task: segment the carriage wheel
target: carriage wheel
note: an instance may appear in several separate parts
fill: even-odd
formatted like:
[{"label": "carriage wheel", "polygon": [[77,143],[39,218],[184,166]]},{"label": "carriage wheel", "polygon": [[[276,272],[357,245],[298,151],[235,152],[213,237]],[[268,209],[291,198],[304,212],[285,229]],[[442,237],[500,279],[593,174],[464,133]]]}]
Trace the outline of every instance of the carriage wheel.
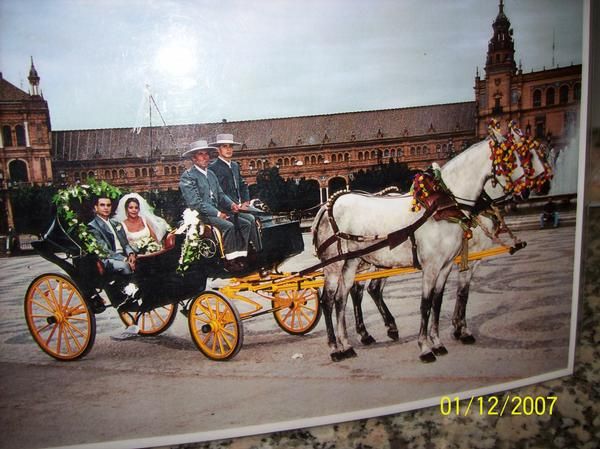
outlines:
[{"label": "carriage wheel", "polygon": [[221,361],[233,358],[240,351],[243,341],[243,329],[239,313],[229,299],[216,292],[205,292],[192,301],[188,315],[189,327],[192,338],[196,345],[202,353],[212,360]]},{"label": "carriage wheel", "polygon": [[310,288],[306,289],[282,291],[275,293],[272,302],[274,308],[286,306],[278,311],[273,312],[275,319],[280,327],[286,332],[293,335],[303,335],[309,332],[318,324],[321,314],[321,310],[319,302],[319,295],[317,289]]},{"label": "carriage wheel", "polygon": [[173,303],[158,307],[149,311],[143,313],[138,311],[134,312],[120,312],[119,315],[122,322],[127,326],[137,323],[139,327],[139,334],[143,336],[155,336],[160,334],[167,330],[173,323],[176,317],[177,309],[177,303]]},{"label": "carriage wheel", "polygon": [[59,360],[66,361],[76,360],[86,355],[91,349],[95,341],[96,327],[95,317],[83,296],[71,279],[64,275],[58,274],[45,274],[36,278],[30,285],[25,296],[24,309],[27,324],[32,336],[41,349],[49,355]]}]

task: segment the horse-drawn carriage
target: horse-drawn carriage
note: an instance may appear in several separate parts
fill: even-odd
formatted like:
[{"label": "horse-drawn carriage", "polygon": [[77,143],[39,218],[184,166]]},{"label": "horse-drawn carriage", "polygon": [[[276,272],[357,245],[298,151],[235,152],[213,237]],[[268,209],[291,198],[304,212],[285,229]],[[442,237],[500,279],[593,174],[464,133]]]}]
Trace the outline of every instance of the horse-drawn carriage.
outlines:
[{"label": "horse-drawn carriage", "polygon": [[[415,176],[412,194],[399,196],[365,195],[354,192],[336,195],[321,208],[313,225],[313,241],[320,263],[295,273],[279,273],[273,270],[265,277],[259,268],[273,267],[304,249],[298,221],[287,220],[264,225],[261,231],[264,244],[263,253],[249,258],[251,264],[246,273],[233,275],[225,270],[222,259],[222,246],[217,232],[207,226],[195,235],[194,246],[201,256],[183,270],[178,270],[188,242],[172,235],[160,253],[140,257],[132,300],[118,310],[123,323],[140,325],[142,335],[158,335],[173,323],[179,305],[188,320],[190,333],[197,347],[212,360],[228,360],[237,354],[243,342],[242,320],[272,312],[277,323],[286,332],[299,335],[309,332],[318,322],[323,306],[332,360],[339,360],[356,355],[347,337],[344,315],[345,304],[353,284],[420,270],[424,272],[419,341],[421,361],[432,362],[436,356],[447,352],[439,337],[439,319],[445,283],[453,264],[461,262],[465,269],[468,261],[516,250],[525,245],[515,240],[515,247],[489,248],[497,239],[488,231],[482,233],[483,244],[467,243],[474,236],[470,228],[480,212],[478,204],[490,181],[499,198],[526,196],[530,190],[540,193],[548,189],[552,173],[537,143],[512,126],[508,136],[502,136],[495,125],[490,127],[490,138],[473,145],[433,174],[431,183],[422,175]],[[33,244],[40,254],[63,269],[68,274],[44,274],[33,281],[25,297],[25,313],[29,328],[35,340],[46,353],[60,360],[73,360],[84,356],[93,346],[95,335],[95,314],[103,311],[97,300],[102,289],[111,296],[116,280],[98,269],[98,257],[83,248],[66,230],[58,217],[42,241]],[[459,296],[453,320],[455,338],[467,343],[475,341],[466,326],[465,314],[467,295]],[[214,291],[205,289],[207,278],[233,278],[228,285]],[[265,309],[256,298],[247,297],[251,293],[268,300],[272,307]],[[231,299],[244,302],[249,310],[239,313]],[[360,273],[361,262],[378,268],[373,271]],[[394,321],[384,315],[392,339]],[[338,336],[331,316],[335,309]],[[358,329],[360,305],[355,310]],[[470,245],[477,251],[468,255]]]},{"label": "horse-drawn carriage", "polygon": [[[39,276],[30,284],[25,297],[25,317],[33,338],[44,352],[58,360],[76,360],[86,355],[93,347],[96,331],[95,315],[107,309],[101,296],[103,291],[114,304],[114,296],[127,295],[125,303],[117,308],[119,316],[125,325],[138,324],[140,336],[155,336],[167,330],[174,322],[178,309],[187,317],[191,336],[200,351],[213,360],[226,360],[235,356],[243,344],[243,320],[271,312],[279,326],[288,333],[301,335],[313,329],[320,317],[317,289],[277,288],[273,286],[273,279],[284,277],[271,270],[267,280],[257,272],[259,268],[274,268],[288,258],[301,252],[304,248],[299,221],[280,219],[264,222],[260,229],[264,245],[263,251],[254,257],[249,257],[250,265],[245,273],[230,274],[223,266],[222,245],[218,230],[205,226],[198,242],[202,248],[201,258],[182,273],[178,272],[184,235],[168,234],[160,251],[139,256],[135,273],[129,277],[105,272],[98,256],[92,252],[87,252],[85,246],[57,214],[44,238],[32,244],[39,254],[62,269],[65,273],[46,273]],[[240,314],[229,298],[219,291],[205,289],[209,278],[234,278],[227,292],[250,305],[250,310]],[[269,301],[271,307],[263,307],[261,298],[244,297],[238,291],[243,289],[256,292]]]}]

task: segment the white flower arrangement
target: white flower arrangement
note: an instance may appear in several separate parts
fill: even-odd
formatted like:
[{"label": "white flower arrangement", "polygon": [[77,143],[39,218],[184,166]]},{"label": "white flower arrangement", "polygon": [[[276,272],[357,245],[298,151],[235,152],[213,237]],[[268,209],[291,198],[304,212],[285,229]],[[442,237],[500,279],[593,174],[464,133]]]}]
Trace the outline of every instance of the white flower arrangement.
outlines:
[{"label": "white flower arrangement", "polygon": [[131,297],[132,297],[137,293],[139,289],[135,283],[130,282],[130,283],[125,286],[123,290],[123,293],[128,296]]},{"label": "white flower arrangement", "polygon": [[162,248],[160,244],[154,240],[151,236],[141,238],[137,244],[136,242],[135,248],[138,254],[150,254],[161,250]]},{"label": "white flower arrangement", "polygon": [[190,265],[202,257],[199,248],[200,239],[204,232],[204,226],[199,219],[197,211],[187,208],[183,213],[183,224],[177,229],[176,234],[182,234],[185,232],[186,236],[182,248],[179,264],[176,271],[181,274],[188,270]]}]

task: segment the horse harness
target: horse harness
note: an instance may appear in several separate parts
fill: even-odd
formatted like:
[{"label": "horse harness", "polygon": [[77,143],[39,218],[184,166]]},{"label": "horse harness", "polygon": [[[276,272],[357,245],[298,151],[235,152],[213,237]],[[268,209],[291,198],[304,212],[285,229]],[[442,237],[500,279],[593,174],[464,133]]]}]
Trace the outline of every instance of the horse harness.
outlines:
[{"label": "horse harness", "polygon": [[[351,259],[359,257],[387,246],[392,249],[410,239],[414,268],[421,269],[417,253],[417,247],[414,234],[432,215],[435,220],[445,220],[459,223],[464,229],[462,250],[464,263],[462,264],[466,270],[467,257],[466,250],[467,246],[466,242],[471,236],[470,228],[474,226],[471,217],[464,213],[461,207],[450,191],[442,182],[440,175],[430,170],[418,174],[414,177],[413,192],[413,211],[419,211],[422,206],[425,210],[423,215],[410,225],[386,235],[374,235],[370,236],[349,234],[341,231],[333,214],[333,207],[337,199],[345,194],[357,192],[343,191],[336,192],[328,201],[326,209],[328,219],[334,233],[317,248],[317,254],[319,258],[328,247],[336,242],[339,254],[311,268],[316,269],[338,261]],[[344,253],[341,244],[342,240],[361,242],[373,241],[373,244],[361,249]],[[394,191],[388,188],[374,195],[382,196]]]}]

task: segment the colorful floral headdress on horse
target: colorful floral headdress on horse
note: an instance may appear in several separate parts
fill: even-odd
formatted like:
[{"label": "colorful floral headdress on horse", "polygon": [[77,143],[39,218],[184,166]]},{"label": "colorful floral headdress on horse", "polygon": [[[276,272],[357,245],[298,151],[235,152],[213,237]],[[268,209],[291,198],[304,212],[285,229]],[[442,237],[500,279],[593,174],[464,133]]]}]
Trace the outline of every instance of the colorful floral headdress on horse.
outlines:
[{"label": "colorful floral headdress on horse", "polygon": [[[488,124],[489,143],[494,176],[504,176],[507,180],[503,187],[506,193],[520,194],[526,189],[539,190],[552,176],[552,170],[541,150],[539,142],[528,135],[524,135],[513,119],[508,125],[509,132],[505,135],[501,134],[500,123],[495,119],[491,119]],[[534,152],[537,155],[545,170],[540,174],[536,175],[532,160]],[[517,165],[517,157],[524,172],[525,173],[517,179],[513,181],[511,177]]]}]

